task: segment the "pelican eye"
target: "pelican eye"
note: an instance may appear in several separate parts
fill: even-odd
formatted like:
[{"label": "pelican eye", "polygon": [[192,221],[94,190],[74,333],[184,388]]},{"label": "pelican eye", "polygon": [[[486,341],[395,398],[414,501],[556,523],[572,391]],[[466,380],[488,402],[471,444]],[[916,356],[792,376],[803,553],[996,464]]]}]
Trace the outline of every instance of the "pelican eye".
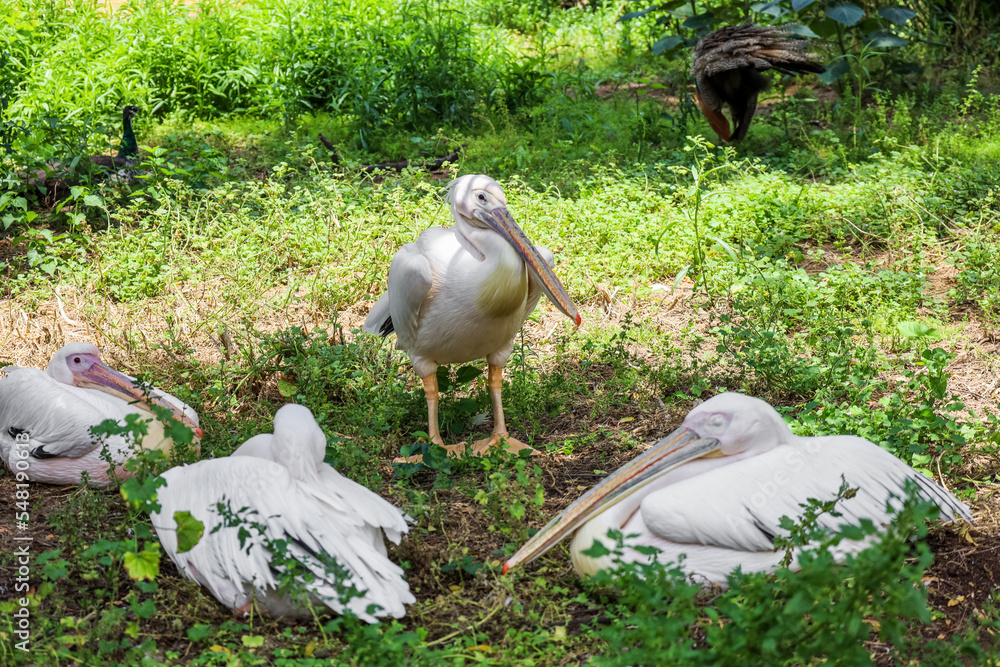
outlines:
[{"label": "pelican eye", "polygon": [[484,203],[486,202],[486,198],[484,194],[480,193],[477,197],[479,201]]},{"label": "pelican eye", "polygon": [[78,364],[82,363],[82,361],[80,357],[78,356],[73,358],[73,363]]}]

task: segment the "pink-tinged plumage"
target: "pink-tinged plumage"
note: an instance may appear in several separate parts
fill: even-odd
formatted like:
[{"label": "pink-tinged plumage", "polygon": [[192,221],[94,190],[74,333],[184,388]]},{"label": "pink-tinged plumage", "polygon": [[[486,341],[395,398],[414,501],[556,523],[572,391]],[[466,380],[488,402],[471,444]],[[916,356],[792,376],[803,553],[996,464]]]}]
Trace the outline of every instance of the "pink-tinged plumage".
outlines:
[{"label": "pink-tinged plumage", "polygon": [[[117,372],[101,363],[98,347],[85,343],[70,343],[55,354],[45,370],[15,367],[4,368],[6,375],[0,379],[0,455],[11,470],[23,474],[28,480],[53,484],[78,484],[84,471],[88,473],[91,483],[105,487],[110,481],[108,463],[101,456],[103,445],[107,447],[120,477],[124,472],[120,465],[133,455],[133,445],[121,436],[108,436],[102,445],[90,434],[90,428],[109,418],[123,424],[127,414],[137,414],[148,420],[149,433],[139,445],[144,448],[169,450],[173,442],[165,436],[162,425],[154,419],[142,390],[132,377]],[[148,401],[171,410],[176,419],[191,427],[200,438],[197,414],[188,406],[169,394],[152,387]]]},{"label": "pink-tinged plumage", "polygon": [[[396,544],[408,529],[404,515],[388,502],[361,485],[347,479],[323,461],[326,438],[307,407],[287,404],[275,414],[274,433],[249,438],[233,455],[170,469],[161,476],[168,483],[158,491],[159,512],[152,515],[153,524],[165,551],[185,576],[206,587],[218,601],[239,613],[246,612],[253,602],[273,616],[309,617],[307,604],[284,597],[277,589],[279,580],[265,541],[287,541],[289,552],[313,573],[313,582],[301,581],[314,608],[341,613],[346,609],[370,623],[383,616],[403,617],[406,605],[415,602],[400,568],[388,559],[382,532]],[[205,525],[201,540],[190,550],[179,554],[174,513],[186,510]],[[263,534],[251,527],[248,541],[241,545],[238,527],[225,527],[216,506],[223,501],[234,511],[244,508],[249,519],[263,525]],[[365,594],[344,603],[331,576],[316,555],[331,555],[346,572],[349,583]],[[381,608],[369,614],[371,603]]]},{"label": "pink-tinged plumage", "polygon": [[[780,525],[781,516],[797,518],[808,499],[829,500],[836,496],[843,478],[858,494],[837,504],[841,516],[821,515],[819,526],[831,530],[869,518],[876,526],[886,525],[893,518],[886,505],[899,507],[907,480],[914,483],[922,496],[940,507],[942,520],[972,520],[968,507],[948,492],[875,444],[855,436],[796,437],[778,413],[763,400],[726,392],[690,410],[681,428],[602,481],[542,529],[505,564],[505,571],[533,560],[575,530],[570,550],[574,566],[581,575],[615,567],[613,557],[592,558],[583,554],[597,539],[610,548],[609,529],[626,535],[623,562],[655,560],[676,564],[683,554],[682,570],[704,581],[725,584],[728,574],[738,566],[745,572],[770,571],[778,567],[785,553],[774,550],[774,536],[788,534]],[[844,540],[834,553],[839,557],[862,550],[871,540],[856,542]],[[652,546],[661,550],[655,557],[638,552],[636,546]]]}]

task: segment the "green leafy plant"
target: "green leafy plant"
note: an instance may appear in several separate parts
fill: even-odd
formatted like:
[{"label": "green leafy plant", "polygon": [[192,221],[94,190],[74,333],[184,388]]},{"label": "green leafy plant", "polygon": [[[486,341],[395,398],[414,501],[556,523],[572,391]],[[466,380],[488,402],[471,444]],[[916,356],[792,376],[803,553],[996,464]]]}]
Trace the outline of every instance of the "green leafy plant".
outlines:
[{"label": "green leafy plant", "polygon": [[[620,621],[600,631],[611,648],[599,659],[602,665],[660,665],[665,658],[678,665],[723,665],[759,661],[769,664],[797,664],[820,660],[867,665],[870,659],[863,642],[875,636],[901,650],[908,629],[931,621],[921,580],[932,559],[928,548],[919,542],[911,553],[910,536],[927,534],[925,522],[935,514],[931,504],[921,501],[913,488],[879,541],[837,566],[831,548],[842,539],[860,539],[878,532],[872,524],[845,528],[843,533],[818,536],[814,529],[817,515],[833,510],[837,501],[812,503],[803,522],[786,522],[793,533],[789,543],[811,543],[797,556],[797,570],[781,568],[773,574],[731,574],[728,589],[709,599],[699,598],[699,587],[686,582],[681,569],[656,562],[621,564],[614,573],[601,572],[594,579],[594,585],[615,587],[621,593]],[[837,498],[847,497],[851,491],[843,487]],[[695,640],[706,646],[695,649]]]}]

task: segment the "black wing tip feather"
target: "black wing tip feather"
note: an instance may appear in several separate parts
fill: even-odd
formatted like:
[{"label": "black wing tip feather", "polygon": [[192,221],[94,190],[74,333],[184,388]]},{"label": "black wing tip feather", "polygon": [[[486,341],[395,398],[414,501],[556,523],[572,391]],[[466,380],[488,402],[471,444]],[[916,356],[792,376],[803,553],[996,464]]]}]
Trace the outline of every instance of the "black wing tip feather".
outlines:
[{"label": "black wing tip feather", "polygon": [[388,317],[382,324],[379,329],[379,335],[385,337],[389,335],[394,332],[394,326],[391,317]]}]

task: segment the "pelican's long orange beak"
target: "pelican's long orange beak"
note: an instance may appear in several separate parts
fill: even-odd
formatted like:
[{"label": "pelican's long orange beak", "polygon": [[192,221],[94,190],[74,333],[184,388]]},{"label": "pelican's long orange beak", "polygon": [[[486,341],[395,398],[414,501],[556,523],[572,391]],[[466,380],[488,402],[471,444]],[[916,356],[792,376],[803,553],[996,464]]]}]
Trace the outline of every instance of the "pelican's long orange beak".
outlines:
[{"label": "pelican's long orange beak", "polygon": [[149,404],[154,404],[170,411],[175,419],[192,430],[200,440],[203,434],[201,429],[176,405],[157,396],[147,394],[138,386],[134,380],[102,363],[96,363],[86,371],[74,373],[73,380],[75,386],[95,389],[114,396],[152,412]]},{"label": "pelican's long orange beak", "polygon": [[581,525],[672,470],[694,459],[710,456],[719,450],[719,441],[713,438],[702,438],[692,430],[682,427],[658,442],[648,450],[625,465],[593,487],[540,530],[503,565],[503,573],[519,565],[530,562],[550,549]]},{"label": "pelican's long orange beak", "polygon": [[521,255],[529,269],[538,280],[543,291],[556,307],[579,326],[583,319],[562,284],[552,270],[538,252],[505,206],[501,206],[492,210],[487,214],[476,211],[476,216],[498,233]]}]

